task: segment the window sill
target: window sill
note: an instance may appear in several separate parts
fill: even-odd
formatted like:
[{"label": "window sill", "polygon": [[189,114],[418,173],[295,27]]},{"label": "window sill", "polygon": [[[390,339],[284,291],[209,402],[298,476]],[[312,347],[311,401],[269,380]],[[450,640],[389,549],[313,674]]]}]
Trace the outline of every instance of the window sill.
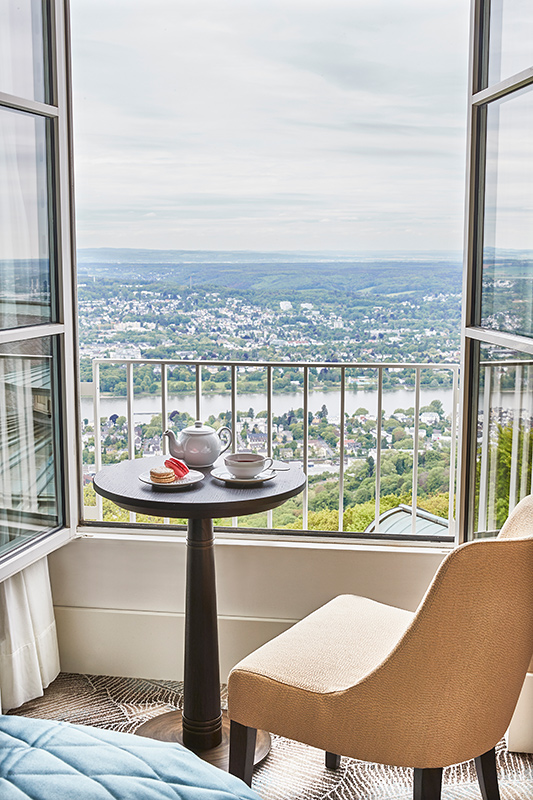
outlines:
[{"label": "window sill", "polygon": [[12,554],[6,553],[0,564],[0,582],[3,581],[22,570],[66,544],[74,538],[70,528],[63,528],[57,531],[43,535],[40,541],[36,542],[32,540],[28,542],[28,546],[15,550]]},{"label": "window sill", "polygon": [[[260,530],[245,530],[237,532],[226,529],[215,529],[216,545],[227,545],[243,547],[258,547],[324,550],[362,550],[372,552],[394,552],[399,550],[411,553],[435,552],[446,554],[455,546],[455,542],[431,541],[426,540],[419,542],[412,539],[400,539],[384,538],[380,540],[369,538],[352,538],[332,535],[327,537],[310,533],[292,535],[287,533],[278,534],[264,533]],[[186,530],[177,526],[170,529],[145,527],[140,530],[138,525],[126,526],[79,525],[77,529],[77,538],[92,538],[100,540],[166,542],[186,543]]]}]

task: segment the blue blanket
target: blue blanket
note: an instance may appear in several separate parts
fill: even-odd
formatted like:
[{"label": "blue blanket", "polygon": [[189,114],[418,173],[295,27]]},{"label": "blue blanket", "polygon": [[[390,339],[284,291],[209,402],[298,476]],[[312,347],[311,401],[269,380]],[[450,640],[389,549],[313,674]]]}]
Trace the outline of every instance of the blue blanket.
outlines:
[{"label": "blue blanket", "polygon": [[260,800],[259,796],[238,779],[208,764],[180,745],[90,727],[30,718],[0,715],[0,800],[177,800]]}]

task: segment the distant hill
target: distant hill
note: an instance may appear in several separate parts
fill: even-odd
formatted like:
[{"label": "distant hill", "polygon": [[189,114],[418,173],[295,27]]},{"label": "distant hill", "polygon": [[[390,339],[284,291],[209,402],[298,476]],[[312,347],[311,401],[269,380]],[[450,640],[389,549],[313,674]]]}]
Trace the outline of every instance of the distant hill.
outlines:
[{"label": "distant hill", "polygon": [[301,263],[311,260],[317,263],[324,261],[339,263],[377,261],[390,261],[451,260],[460,262],[462,258],[460,251],[366,251],[356,252],[332,251],[249,251],[169,250],[125,248],[82,248],[77,251],[79,263],[94,263],[163,264],[212,263],[227,264],[252,262],[261,263]]},{"label": "distant hill", "polygon": [[78,270],[81,278],[94,277],[108,277],[116,281],[119,276],[125,280],[138,279],[148,282],[163,280],[186,286],[231,289],[243,291],[271,292],[277,296],[284,293],[326,291],[352,294],[360,292],[377,295],[457,293],[461,291],[462,257],[458,252],[372,253],[286,252],[151,250],[98,248],[78,250]]}]

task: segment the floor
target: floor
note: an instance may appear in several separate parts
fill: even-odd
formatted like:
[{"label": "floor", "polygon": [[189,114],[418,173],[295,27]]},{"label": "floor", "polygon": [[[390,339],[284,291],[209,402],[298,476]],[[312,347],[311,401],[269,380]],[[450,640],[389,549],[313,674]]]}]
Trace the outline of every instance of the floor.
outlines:
[{"label": "floor", "polygon": [[[271,753],[254,773],[253,786],[264,800],[373,800],[411,800],[412,771],[343,758],[338,771],[325,770],[323,751],[280,737],[274,737]],[[144,721],[166,711],[182,707],[182,684],[178,682],[61,673],[46,691],[44,696],[10,712],[27,716],[61,720],[133,733]],[[533,755],[508,753],[502,741],[497,748],[501,800],[533,800]],[[472,762],[448,768],[445,772],[442,800],[481,800]],[[222,705],[226,702],[225,687],[221,687]]]}]

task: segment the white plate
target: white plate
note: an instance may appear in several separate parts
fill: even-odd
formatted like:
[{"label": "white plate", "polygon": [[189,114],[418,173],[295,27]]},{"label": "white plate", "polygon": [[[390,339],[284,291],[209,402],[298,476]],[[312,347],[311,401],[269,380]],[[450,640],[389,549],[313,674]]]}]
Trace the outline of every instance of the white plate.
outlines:
[{"label": "white plate", "polygon": [[204,474],[195,470],[191,470],[182,478],[178,479],[171,483],[157,483],[151,479],[149,471],[139,475],[139,480],[142,482],[158,489],[173,490],[180,489],[196,483],[204,479]]},{"label": "white plate", "polygon": [[233,475],[224,468],[218,468],[212,469],[211,474],[212,476],[229,484],[245,484],[250,485],[262,483],[275,477],[276,473],[274,470],[270,469],[265,470],[252,478],[238,478]]}]

